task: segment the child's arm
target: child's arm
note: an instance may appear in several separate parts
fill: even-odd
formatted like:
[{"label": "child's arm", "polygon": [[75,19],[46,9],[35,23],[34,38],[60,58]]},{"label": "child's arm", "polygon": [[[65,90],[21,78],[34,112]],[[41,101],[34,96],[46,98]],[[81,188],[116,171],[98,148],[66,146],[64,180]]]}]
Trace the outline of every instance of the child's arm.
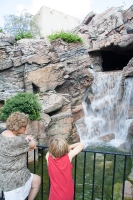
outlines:
[{"label": "child's arm", "polygon": [[84,143],[80,142],[78,143],[77,143],[70,145],[70,148],[73,150],[70,150],[70,152],[68,154],[70,161],[72,161],[72,158],[76,156],[79,152],[81,152],[84,147]]},{"label": "child's arm", "polygon": [[70,148],[71,150],[77,146],[78,146],[80,142],[72,144],[71,143]]}]

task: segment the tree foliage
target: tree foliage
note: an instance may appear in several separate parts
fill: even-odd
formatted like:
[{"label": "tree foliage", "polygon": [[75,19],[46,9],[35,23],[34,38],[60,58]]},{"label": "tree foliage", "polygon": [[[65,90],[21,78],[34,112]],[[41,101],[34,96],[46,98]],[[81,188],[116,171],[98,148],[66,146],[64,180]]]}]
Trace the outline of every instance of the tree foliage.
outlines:
[{"label": "tree foliage", "polygon": [[15,36],[19,35],[23,33],[24,34],[26,34],[30,32],[33,37],[41,36],[40,35],[40,30],[38,25],[37,24],[37,19],[30,14],[30,13],[24,11],[19,15],[21,16],[13,15],[8,15],[4,16],[5,23],[4,24],[4,31],[14,36]]},{"label": "tree foliage", "polygon": [[53,34],[48,36],[48,39],[51,41],[55,40],[59,38],[60,38],[64,41],[68,43],[70,43],[75,42],[73,43],[79,42],[83,43],[82,39],[77,35],[73,33],[61,31],[62,32],[57,32]]},{"label": "tree foliage", "polygon": [[24,113],[29,115],[29,119],[32,120],[38,120],[40,119],[40,115],[41,105],[39,102],[38,97],[32,93],[20,92],[18,94],[6,100],[4,105],[0,110],[0,120],[1,120],[5,121],[11,113],[18,111],[20,112],[24,112]]}]

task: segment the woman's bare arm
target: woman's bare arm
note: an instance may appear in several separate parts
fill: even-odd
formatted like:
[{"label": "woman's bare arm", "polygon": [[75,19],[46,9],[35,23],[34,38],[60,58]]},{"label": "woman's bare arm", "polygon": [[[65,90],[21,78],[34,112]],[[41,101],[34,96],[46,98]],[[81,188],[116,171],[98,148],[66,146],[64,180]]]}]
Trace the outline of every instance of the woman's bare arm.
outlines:
[{"label": "woman's bare arm", "polygon": [[35,140],[31,140],[29,143],[30,147],[29,146],[29,150],[33,150],[36,149],[36,144]]}]

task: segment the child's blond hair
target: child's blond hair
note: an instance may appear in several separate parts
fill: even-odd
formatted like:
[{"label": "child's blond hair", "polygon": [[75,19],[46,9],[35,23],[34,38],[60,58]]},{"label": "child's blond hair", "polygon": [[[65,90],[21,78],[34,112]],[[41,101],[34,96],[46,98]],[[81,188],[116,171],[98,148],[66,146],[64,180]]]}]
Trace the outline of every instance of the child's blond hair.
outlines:
[{"label": "child's blond hair", "polygon": [[49,145],[49,152],[52,156],[56,158],[61,157],[65,155],[69,152],[69,146],[66,140],[63,138],[56,137],[56,138],[51,139]]}]

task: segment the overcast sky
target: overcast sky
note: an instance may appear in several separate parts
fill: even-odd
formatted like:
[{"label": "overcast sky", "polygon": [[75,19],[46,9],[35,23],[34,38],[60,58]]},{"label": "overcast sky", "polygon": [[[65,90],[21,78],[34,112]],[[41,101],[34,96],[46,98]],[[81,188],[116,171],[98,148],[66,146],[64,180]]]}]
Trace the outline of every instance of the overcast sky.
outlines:
[{"label": "overcast sky", "polygon": [[80,19],[83,20],[90,11],[93,11],[98,14],[103,12],[108,8],[113,6],[115,7],[124,6],[125,9],[129,8],[132,4],[133,6],[133,0],[124,0],[126,1],[120,0],[74,0],[28,0],[0,0],[0,27],[3,27],[4,25],[4,17],[5,15],[14,14],[19,14],[22,10],[26,9],[29,13],[34,14],[32,15],[36,14],[43,5],[55,10],[60,11],[66,14],[68,14],[75,17]]}]

